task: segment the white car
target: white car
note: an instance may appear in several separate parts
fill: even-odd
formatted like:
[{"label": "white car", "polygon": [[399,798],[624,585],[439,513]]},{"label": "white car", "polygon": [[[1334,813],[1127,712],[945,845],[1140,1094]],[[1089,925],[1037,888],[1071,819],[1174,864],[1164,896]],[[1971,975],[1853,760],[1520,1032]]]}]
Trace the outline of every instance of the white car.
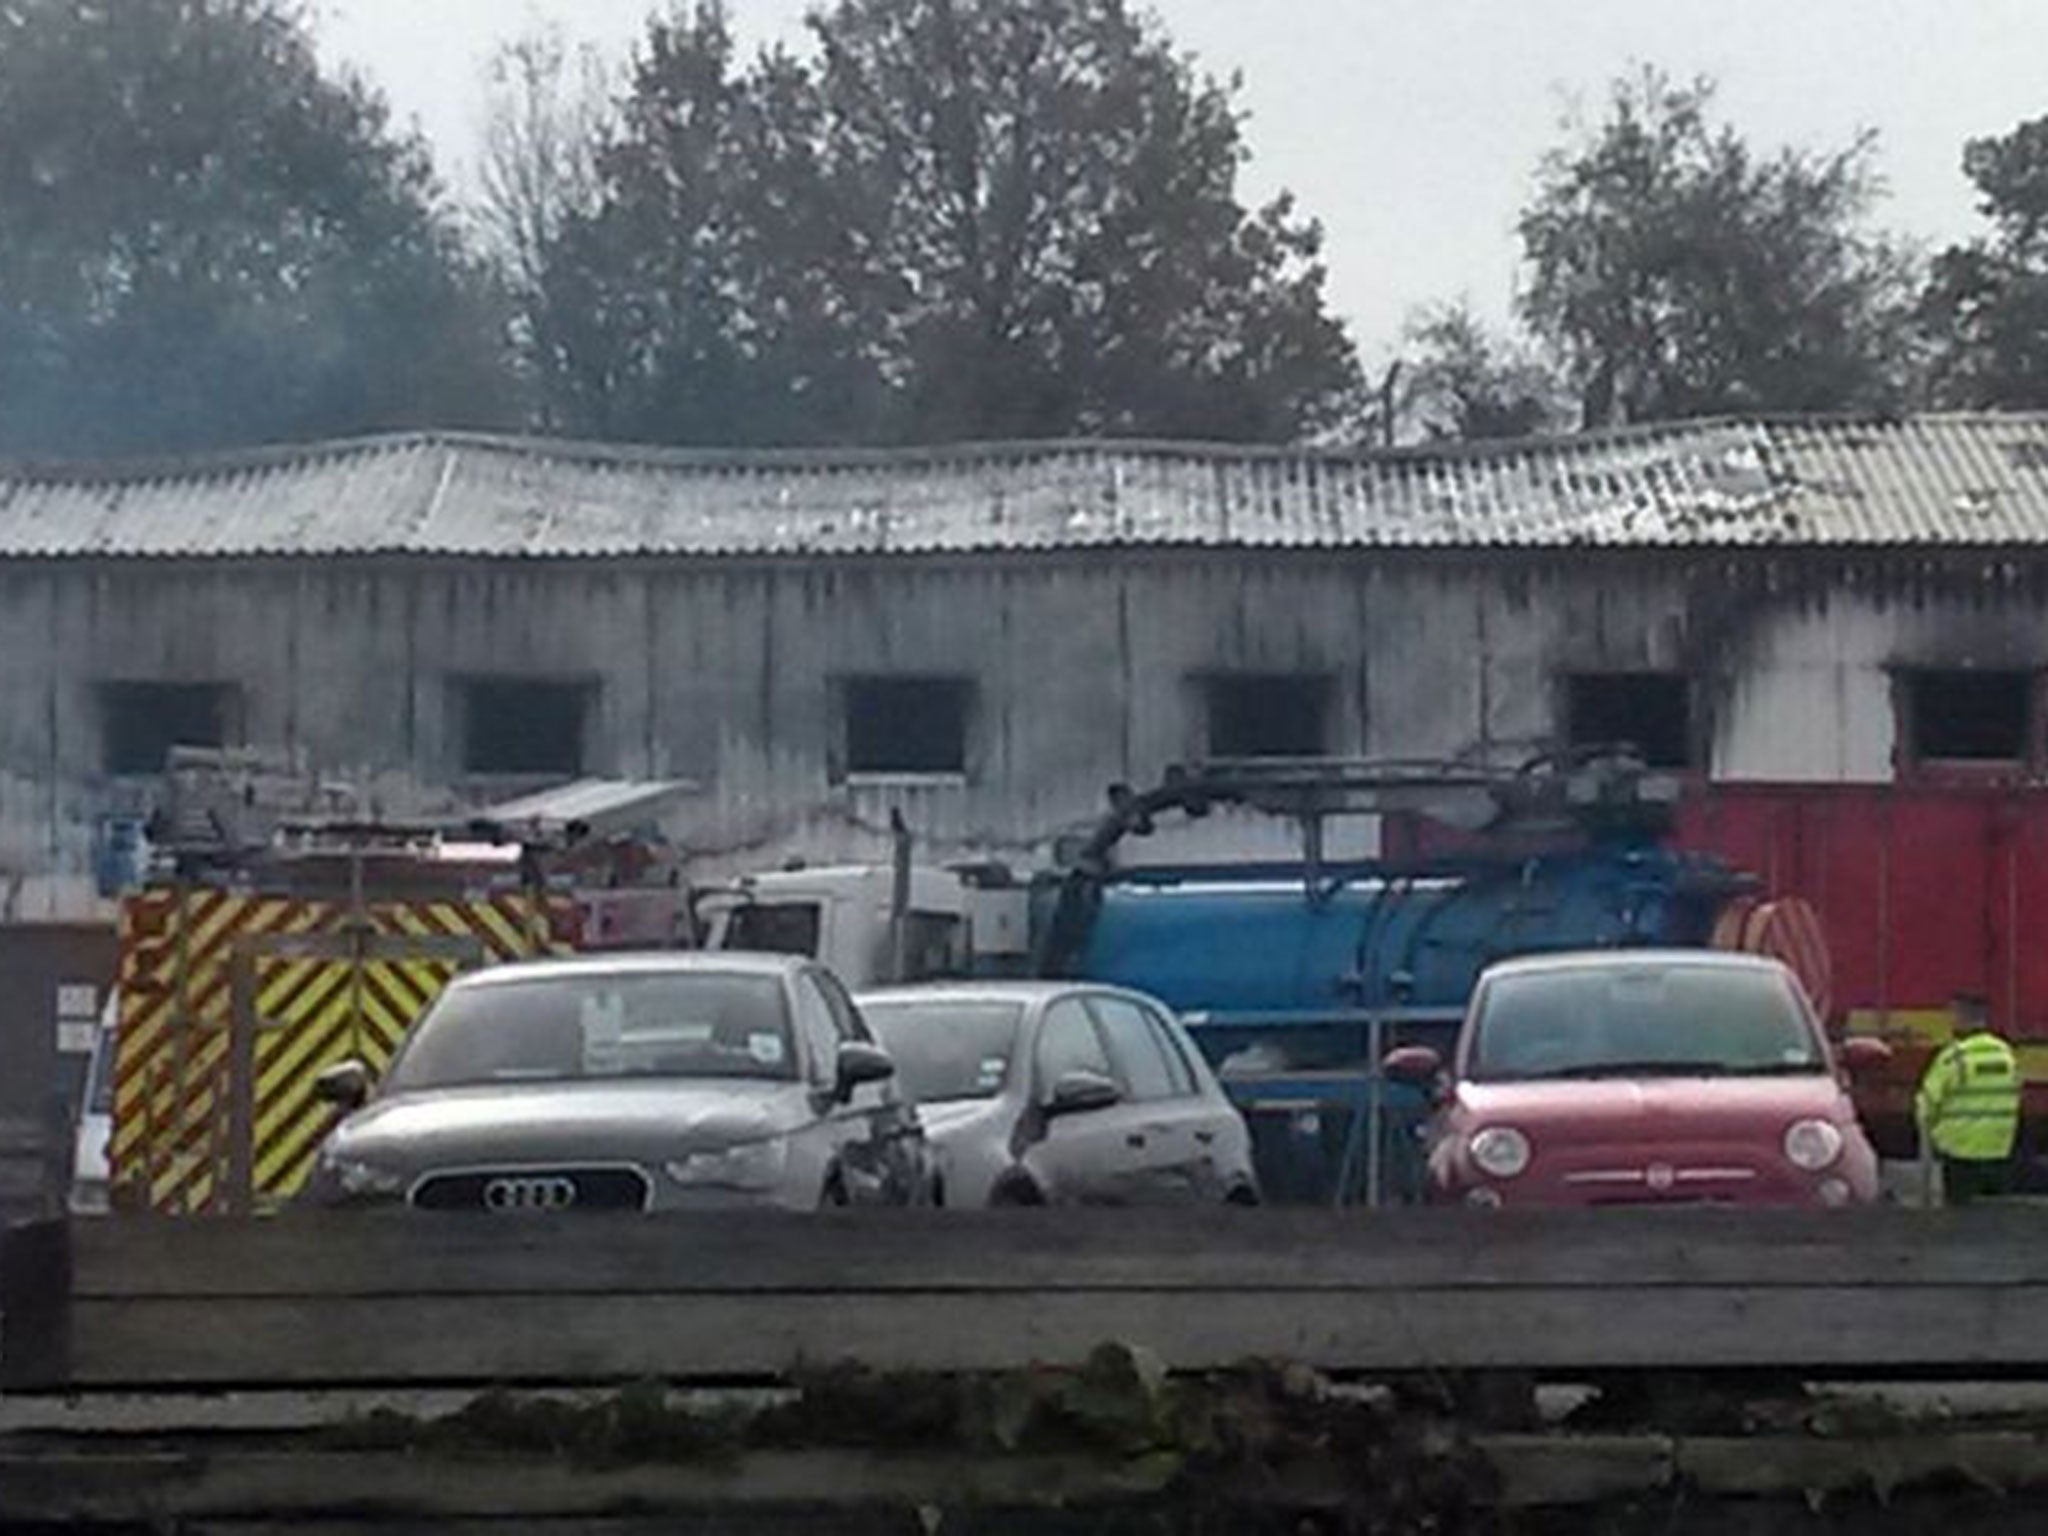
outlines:
[{"label": "white car", "polygon": [[938,1157],[937,1203],[958,1207],[1064,1204],[1258,1203],[1248,1127],[1168,1008],[1148,995],[1103,985],[1066,981],[942,982],[862,993],[857,1006],[895,1062]]}]

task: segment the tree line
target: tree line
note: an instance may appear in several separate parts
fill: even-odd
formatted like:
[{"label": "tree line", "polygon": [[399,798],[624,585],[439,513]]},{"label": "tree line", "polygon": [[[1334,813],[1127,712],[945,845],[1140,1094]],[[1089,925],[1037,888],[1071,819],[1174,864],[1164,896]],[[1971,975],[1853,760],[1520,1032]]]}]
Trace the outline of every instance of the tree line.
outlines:
[{"label": "tree line", "polygon": [[1877,144],[1762,153],[1715,114],[1711,84],[1635,74],[1545,156],[1519,227],[1522,259],[1513,330],[1494,331],[1462,300],[1417,315],[1394,373],[1371,380],[1327,300],[1322,228],[1287,195],[1253,207],[1239,184],[1250,146],[1234,83],[1209,75],[1133,0],[820,0],[805,49],[742,53],[720,0],[673,0],[651,16],[624,74],[542,32],[497,56],[479,194],[458,207],[419,141],[365,80],[323,68],[297,0],[0,0],[0,453],[12,458],[177,451],[428,426],[527,430],[663,444],[810,445],[1098,435],[1330,443],[1499,436],[1725,412],[2048,406],[2048,117],[1962,150],[1986,223],[1980,238],[1930,255],[1880,229]]}]

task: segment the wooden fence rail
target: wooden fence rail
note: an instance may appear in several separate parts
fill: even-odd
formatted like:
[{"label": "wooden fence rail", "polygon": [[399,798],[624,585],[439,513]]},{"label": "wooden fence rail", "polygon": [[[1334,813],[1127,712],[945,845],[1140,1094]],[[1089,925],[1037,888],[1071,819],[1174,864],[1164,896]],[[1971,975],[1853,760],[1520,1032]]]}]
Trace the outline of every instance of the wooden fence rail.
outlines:
[{"label": "wooden fence rail", "polygon": [[1076,1362],[1105,1340],[1147,1346],[1177,1370],[1215,1368],[1255,1358],[1295,1360],[1331,1371],[1517,1370],[1553,1375],[1616,1369],[1779,1367],[1835,1375],[2048,1376],[2048,1217],[2021,1209],[1954,1212],[1327,1213],[1322,1211],[858,1213],[797,1217],[168,1220],[131,1218],[31,1225],[9,1234],[0,1299],[0,1384],[12,1391],[346,1385],[759,1380],[846,1359],[880,1370],[969,1371]]}]

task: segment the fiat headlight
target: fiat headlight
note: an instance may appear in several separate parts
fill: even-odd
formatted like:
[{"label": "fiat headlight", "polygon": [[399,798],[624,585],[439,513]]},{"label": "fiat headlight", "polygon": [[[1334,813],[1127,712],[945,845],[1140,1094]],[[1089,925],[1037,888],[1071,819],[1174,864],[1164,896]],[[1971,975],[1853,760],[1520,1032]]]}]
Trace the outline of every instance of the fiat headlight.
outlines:
[{"label": "fiat headlight", "polygon": [[1808,1172],[1818,1172],[1831,1166],[1841,1154],[1844,1144],[1841,1132],[1834,1124],[1823,1120],[1809,1119],[1796,1122],[1789,1127],[1783,1139],[1783,1154],[1793,1166]]},{"label": "fiat headlight", "polygon": [[1527,1168],[1531,1159],[1531,1146],[1527,1137],[1517,1129],[1496,1126],[1483,1128],[1472,1135],[1468,1143],[1468,1153],[1474,1165],[1489,1176],[1504,1179],[1516,1177]]},{"label": "fiat headlight", "polygon": [[728,1148],[695,1152],[664,1164],[665,1172],[675,1183],[687,1187],[713,1187],[754,1190],[772,1187],[781,1179],[786,1160],[786,1143],[780,1138],[739,1144]]}]

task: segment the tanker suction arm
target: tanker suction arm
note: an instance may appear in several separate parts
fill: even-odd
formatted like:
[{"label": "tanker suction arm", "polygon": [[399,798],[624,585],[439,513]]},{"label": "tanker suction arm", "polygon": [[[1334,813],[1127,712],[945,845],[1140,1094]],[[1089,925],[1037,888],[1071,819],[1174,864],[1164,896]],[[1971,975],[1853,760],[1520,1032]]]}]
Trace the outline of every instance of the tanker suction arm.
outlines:
[{"label": "tanker suction arm", "polygon": [[1324,826],[1330,817],[1415,814],[1467,834],[1573,832],[1622,842],[1652,842],[1669,828],[1679,789],[1675,779],[1647,772],[1639,758],[1622,746],[1549,750],[1506,766],[1468,760],[1295,758],[1223,759],[1168,766],[1157,786],[1139,792],[1120,782],[1108,788],[1108,809],[1068,863],[1051,916],[1041,928],[1032,961],[1035,975],[1068,975],[1086,937],[1103,882],[1115,873],[1115,852],[1126,837],[1152,835],[1160,816],[1173,810],[1198,820],[1219,806],[1241,806],[1298,822],[1302,832],[1304,894],[1312,904],[1326,899]]}]

